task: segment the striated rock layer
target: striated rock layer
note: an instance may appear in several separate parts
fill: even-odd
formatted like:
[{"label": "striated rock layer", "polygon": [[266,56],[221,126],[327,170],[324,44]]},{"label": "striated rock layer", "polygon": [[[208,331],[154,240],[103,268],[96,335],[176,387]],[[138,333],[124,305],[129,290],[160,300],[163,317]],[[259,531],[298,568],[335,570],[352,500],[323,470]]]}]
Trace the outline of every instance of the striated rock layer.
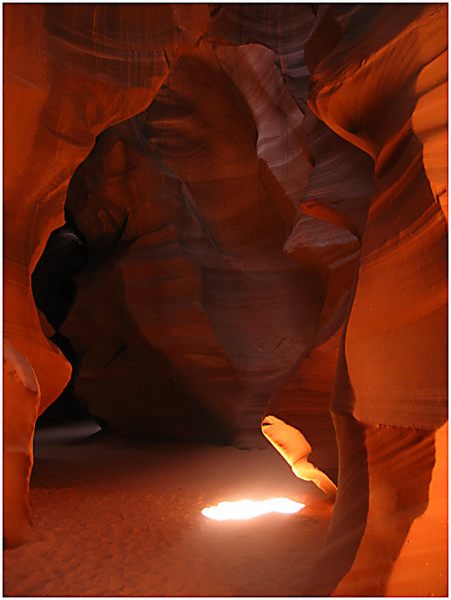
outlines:
[{"label": "striated rock layer", "polygon": [[[289,199],[269,166],[282,152],[283,141],[263,129],[262,139],[250,107],[226,73],[212,45],[203,42],[196,50],[181,57],[148,111],[103,133],[88,160],[78,169],[69,191],[67,211],[91,249],[91,261],[78,279],[79,291],[76,303],[62,330],[84,357],[77,385],[81,396],[91,403],[93,411],[124,433],[215,439],[218,426],[227,440],[243,446],[263,441],[258,427],[270,392],[277,387],[292,364],[305,354],[316,328],[325,287],[313,264],[296,264],[284,250],[284,244],[296,219],[295,191],[299,196],[307,180],[310,165],[303,163],[299,136],[303,115],[283,86],[275,66],[265,86],[273,92],[278,83],[280,90],[268,112],[284,102],[292,109],[282,123],[292,141],[293,160],[301,161],[301,170],[292,169],[293,199]],[[132,405],[123,403],[123,395],[136,387]],[[203,413],[215,418],[217,428],[201,419]],[[107,297],[116,296],[110,315]],[[103,325],[97,316],[103,311]],[[203,90],[208,80],[208,96]],[[258,62],[266,70],[265,61]]]},{"label": "striated rock layer", "polygon": [[[446,7],[442,5],[398,7],[382,6],[331,7],[319,23],[306,48],[312,47],[312,83],[310,97],[313,110],[336,133],[367,152],[375,162],[375,189],[362,242],[356,293],[347,322],[339,359],[332,405],[340,452],[340,485],[328,541],[308,589],[323,594],[355,595],[446,594],[446,526],[447,514],[446,485],[446,453],[438,451],[446,440],[447,394],[447,276],[446,261],[447,235],[443,196],[446,184],[442,171],[433,169],[430,160],[435,143],[446,135],[443,117],[428,117],[424,111],[424,97],[437,87],[438,110],[432,103],[429,110],[443,114],[446,98],[443,88],[447,75],[443,57],[447,47]],[[322,36],[327,36],[332,22],[341,35],[333,49],[321,55]],[[415,554],[422,567],[413,569]]]},{"label": "striated rock layer", "polygon": [[338,471],[338,492],[328,537],[307,584],[299,581],[299,595],[446,595],[446,423],[447,419],[446,144],[446,5],[110,5],[9,5],[5,7],[5,370],[4,438],[5,538],[13,546],[29,536],[29,483],[34,425],[38,415],[58,397],[70,378],[70,364],[50,339],[57,342],[74,364],[73,389],[99,421],[127,436],[155,439],[197,440],[248,447],[266,444],[262,431],[301,477],[310,478],[332,496]]},{"label": "striated rock layer", "polygon": [[[64,205],[67,187],[75,169],[88,155],[98,134],[107,127],[143,110],[152,100],[169,72],[171,63],[183,47],[193,45],[202,32],[207,16],[206,5],[188,5],[176,8],[166,4],[155,10],[150,4],[140,7],[116,5],[11,5],[5,6],[4,17],[5,51],[5,86],[4,279],[4,336],[12,351],[5,353],[5,407],[4,468],[7,493],[5,497],[5,535],[10,543],[17,543],[25,534],[28,512],[28,484],[32,462],[32,440],[35,419],[61,392],[70,376],[70,366],[56,347],[51,345],[44,334],[31,292],[31,274],[52,230],[64,224]],[[20,375],[22,369],[30,374],[26,379]]]}]

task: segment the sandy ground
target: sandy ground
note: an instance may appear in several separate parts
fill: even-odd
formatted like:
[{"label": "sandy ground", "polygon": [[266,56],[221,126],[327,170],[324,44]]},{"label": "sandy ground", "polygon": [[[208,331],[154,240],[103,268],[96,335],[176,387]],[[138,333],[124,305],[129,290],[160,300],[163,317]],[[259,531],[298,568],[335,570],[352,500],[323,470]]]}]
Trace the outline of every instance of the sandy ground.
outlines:
[{"label": "sandy ground", "polygon": [[[47,428],[36,433],[36,460],[32,483],[32,509],[37,541],[4,553],[4,595],[13,596],[298,596],[314,559],[321,546],[333,506],[313,484],[296,479],[288,465],[272,448],[250,451],[204,445],[130,442],[111,435],[96,434],[98,428],[94,423],[87,422],[69,426]],[[265,515],[249,521],[212,522],[200,514],[201,509],[222,500],[261,499],[272,496],[287,496],[306,504],[306,509],[295,515]]]}]

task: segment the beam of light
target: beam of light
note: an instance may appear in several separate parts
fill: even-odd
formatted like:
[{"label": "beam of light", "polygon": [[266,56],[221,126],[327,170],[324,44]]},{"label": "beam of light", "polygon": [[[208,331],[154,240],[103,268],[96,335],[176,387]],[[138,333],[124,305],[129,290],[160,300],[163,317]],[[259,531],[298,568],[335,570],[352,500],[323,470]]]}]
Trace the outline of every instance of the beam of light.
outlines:
[{"label": "beam of light", "polygon": [[267,500],[255,501],[246,499],[232,502],[221,502],[216,505],[204,508],[201,512],[202,515],[210,519],[222,521],[225,520],[245,520],[254,518],[258,516],[274,512],[285,514],[293,514],[298,512],[303,509],[305,505],[287,498],[272,498]]}]

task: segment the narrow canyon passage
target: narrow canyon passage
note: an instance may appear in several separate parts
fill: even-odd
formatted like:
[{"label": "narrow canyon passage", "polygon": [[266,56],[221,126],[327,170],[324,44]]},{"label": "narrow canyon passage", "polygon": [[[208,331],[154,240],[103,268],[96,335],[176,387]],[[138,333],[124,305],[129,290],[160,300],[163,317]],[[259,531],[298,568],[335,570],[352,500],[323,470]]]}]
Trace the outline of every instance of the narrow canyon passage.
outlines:
[{"label": "narrow canyon passage", "polygon": [[[39,4],[7,3],[4,7],[4,345],[3,462],[5,591],[8,595],[237,596],[443,596],[447,594],[448,362],[447,80],[448,8],[446,4],[133,3]],[[307,505],[298,514],[265,516],[245,523],[209,523],[200,512],[207,505],[254,496],[287,496]]]},{"label": "narrow canyon passage", "polygon": [[[14,596],[293,596],[304,584],[323,541],[333,505],[314,485],[297,479],[283,459],[272,448],[248,450],[197,444],[131,442],[113,435],[99,434],[99,428],[92,420],[38,429],[35,444],[36,463],[31,484],[32,515],[35,526],[35,541],[7,553],[5,560],[5,594]],[[211,521],[200,514],[204,507],[221,501],[247,498],[260,499],[287,496],[305,504],[305,510],[293,515],[270,514],[247,521]]]}]

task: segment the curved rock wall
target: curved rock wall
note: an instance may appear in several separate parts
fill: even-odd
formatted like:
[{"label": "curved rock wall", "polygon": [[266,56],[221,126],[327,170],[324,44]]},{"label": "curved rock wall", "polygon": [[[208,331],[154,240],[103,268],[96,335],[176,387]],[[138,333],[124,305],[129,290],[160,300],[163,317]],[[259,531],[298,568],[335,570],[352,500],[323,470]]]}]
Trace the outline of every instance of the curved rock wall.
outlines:
[{"label": "curved rock wall", "polygon": [[[344,335],[332,405],[339,446],[341,430],[356,441],[341,443],[340,486],[328,542],[308,589],[326,594],[334,591],[339,595],[446,594],[446,456],[435,449],[443,445],[447,415],[446,327],[447,319],[446,221],[443,211],[444,172],[432,166],[434,154],[437,161],[446,132],[444,113],[447,95],[442,92],[447,73],[442,58],[447,48],[446,7],[442,5],[411,5],[400,12],[397,6],[330,7],[324,27],[319,23],[309,43],[316,52],[316,66],[312,66],[311,104],[318,117],[339,135],[366,151],[375,161],[375,187],[362,244],[356,292]],[[333,50],[318,58],[322,37],[327,35],[332,20],[342,36]],[[429,95],[437,96],[437,104],[430,104],[430,111],[438,110],[439,117],[426,117],[423,109]],[[422,569],[413,568],[412,548],[421,556]],[[392,570],[396,561],[406,566],[404,574]],[[434,547],[429,543],[425,523],[436,538]],[[324,565],[337,564],[324,578]],[[433,488],[439,494],[434,502],[429,497]]]},{"label": "curved rock wall", "polygon": [[[339,455],[338,495],[326,544],[307,586],[300,582],[299,593],[318,595],[446,594],[446,230],[446,5],[248,5],[9,5],[5,11],[5,177],[5,533],[9,545],[22,540],[29,518],[28,493],[34,420],[57,396],[69,378],[69,365],[48,339],[54,332],[33,304],[29,278],[52,230],[63,224],[66,194],[66,216],[86,242],[88,262],[76,279],[77,298],[60,332],[69,338],[80,361],[76,392],[97,416],[125,435],[232,443],[244,448],[265,443],[259,427],[266,414],[303,432],[291,438],[312,451],[310,460],[334,479]],[[290,463],[303,454],[301,446],[280,449]]]},{"label": "curved rock wall", "polygon": [[[308,181],[309,164],[303,162],[299,134],[303,116],[281,83],[278,69],[269,70],[257,46],[246,59],[239,48],[233,61],[234,47],[220,53],[204,42],[197,49],[181,58],[147,112],[101,135],[94,152],[76,174],[68,199],[68,212],[92,249],[91,265],[79,278],[79,296],[62,332],[85,354],[78,384],[79,392],[105,420],[124,433],[149,436],[153,434],[213,439],[215,435],[203,421],[191,435],[185,410],[175,408],[182,397],[193,398],[202,410],[218,417],[227,440],[243,447],[264,442],[258,427],[269,395],[295,361],[304,355],[315,331],[324,292],[324,281],[308,261],[299,266],[283,250],[297,211],[296,201]],[[259,130],[253,113],[223,67],[225,61],[246,72],[252,66],[268,76],[257,91],[256,104],[264,98],[269,114],[262,122],[271,124],[274,111],[281,120],[274,131],[286,131],[284,140],[263,127]],[[143,349],[136,350],[135,337],[147,346],[150,359],[156,352],[172,366],[172,378],[156,363],[143,369]],[[279,164],[270,169],[276,157],[286,151],[285,140],[291,139],[287,156],[301,165],[279,174]],[[116,294],[111,317],[103,308],[105,327],[101,330],[98,315],[110,294]],[[163,402],[157,381],[175,383]],[[123,396],[134,385],[133,406],[123,404]],[[292,112],[278,114],[275,107],[286,104]],[[291,191],[291,198],[280,185],[277,176]],[[265,179],[269,179],[276,193],[268,191]],[[107,337],[112,337],[108,352],[105,346]],[[203,90],[208,81],[208,96]]]},{"label": "curved rock wall", "polygon": [[[28,520],[28,484],[32,462],[32,435],[35,419],[61,392],[70,377],[70,367],[56,347],[51,344],[43,333],[31,292],[31,275],[51,232],[64,223],[64,205],[68,183],[75,169],[88,155],[98,134],[107,127],[143,110],[150,103],[169,72],[170,65],[182,48],[195,43],[205,23],[206,6],[189,5],[175,9],[168,4],[159,8],[113,5],[10,5],[4,8],[5,64],[5,88],[4,275],[4,335],[12,353],[5,353],[5,428],[4,475],[8,493],[5,498],[5,536],[12,544],[24,537]],[[28,387],[15,374],[24,364],[37,380],[37,385]]]}]

